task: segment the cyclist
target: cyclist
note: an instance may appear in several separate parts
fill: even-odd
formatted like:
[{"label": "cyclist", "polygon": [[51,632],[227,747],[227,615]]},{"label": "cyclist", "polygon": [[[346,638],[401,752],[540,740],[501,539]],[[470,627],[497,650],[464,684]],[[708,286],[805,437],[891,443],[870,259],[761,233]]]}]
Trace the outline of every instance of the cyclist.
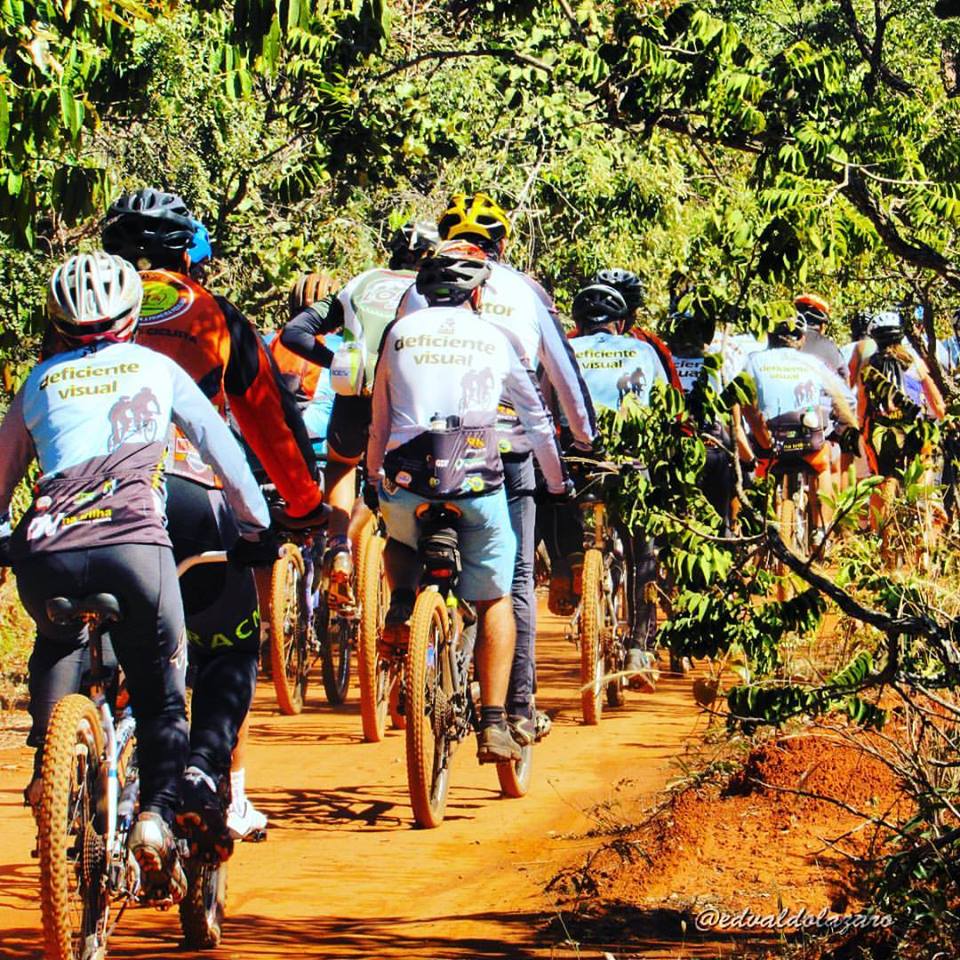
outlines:
[{"label": "cyclist", "polygon": [[[708,389],[719,395],[722,389],[722,379],[719,371],[715,374],[705,372],[705,361],[716,335],[716,322],[701,311],[694,309],[681,311],[675,310],[668,317],[668,343],[688,406],[695,418],[706,448],[706,459],[699,485],[708,501],[722,519],[728,533],[731,520],[731,504],[734,496],[735,484],[731,431],[724,421],[704,415],[702,398]],[[752,460],[752,451],[740,451],[743,459]]]},{"label": "cyclist", "polygon": [[[808,451],[802,457],[811,469],[811,489],[815,523],[819,527],[814,538],[820,540],[832,517],[832,510],[822,497],[833,497],[830,455],[824,443],[825,420],[821,408],[821,398],[824,393],[831,398],[833,418],[842,432],[840,441],[843,451],[852,451],[860,444],[857,422],[847,400],[845,383],[817,358],[801,351],[807,326],[803,316],[798,316],[779,322],[769,336],[769,348],[748,355],[741,376],[745,391],[753,400],[742,408],[759,454],[757,474],[762,477],[770,470],[777,458],[775,447],[777,435],[781,430],[803,425],[808,434]],[[744,449],[748,449],[749,441],[741,434],[738,442]],[[736,421],[735,428],[742,430],[740,423]]]},{"label": "cyclist", "polygon": [[[461,241],[444,244],[422,264],[415,285],[429,306],[398,319],[385,334],[374,383],[373,413],[366,459],[370,477],[379,480],[379,502],[390,538],[415,548],[419,539],[415,508],[424,502],[452,500],[461,509],[460,544],[463,568],[459,590],[464,600],[478,604],[482,633],[475,650],[481,687],[482,712],[478,754],[481,763],[520,758],[520,744],[512,737],[505,710],[515,639],[514,615],[510,595],[517,544],[509,521],[496,423],[501,396],[509,398],[535,452],[551,492],[563,496],[567,491],[551,420],[509,337],[492,325],[478,323],[481,286],[492,273],[483,250]],[[390,608],[396,621],[398,608],[411,612],[414,584],[408,576],[394,581]]]},{"label": "cyclist", "polygon": [[342,328],[344,340],[355,348],[339,366],[349,369],[352,361],[355,375],[337,389],[328,426],[328,461],[325,473],[325,487],[331,512],[327,554],[323,565],[331,604],[353,606],[353,566],[349,528],[356,497],[356,470],[366,446],[371,406],[370,399],[380,343],[385,329],[394,318],[400,300],[415,278],[417,265],[436,247],[437,234],[434,224],[410,220],[394,233],[389,243],[390,259],[388,268],[372,268],[352,279],[342,290],[303,309],[284,328],[279,338],[285,348],[318,366],[331,367],[334,353],[319,338]]},{"label": "cyclist", "polygon": [[588,281],[588,285],[604,285],[612,287],[618,291],[625,301],[629,312],[623,327],[623,334],[629,333],[652,347],[656,353],[671,385],[681,390],[681,381],[668,345],[648,328],[640,327],[637,323],[637,313],[644,301],[645,291],[643,283],[634,272],[621,268],[604,268],[599,271]]},{"label": "cyclist", "polygon": [[[631,394],[642,404],[647,404],[653,384],[670,382],[655,349],[642,340],[623,334],[631,314],[626,301],[615,287],[591,283],[576,294],[572,307],[576,336],[570,340],[595,408],[618,409],[626,394]],[[656,553],[652,540],[619,525],[626,558],[630,619],[626,671],[631,673],[630,686],[653,693],[656,679],[648,633],[652,605],[644,598],[648,585],[656,580]],[[579,595],[584,530],[580,511],[575,505],[555,509],[556,534],[552,539],[556,545],[551,556],[555,572],[551,580],[551,594],[556,597],[566,592],[564,607],[571,612]],[[545,383],[545,394],[552,400],[552,386]],[[565,433],[565,423],[560,413],[561,435]]]},{"label": "cyclist", "polygon": [[847,369],[847,382],[853,383],[850,367],[852,356],[859,343],[867,337],[870,320],[870,314],[863,310],[855,310],[848,316],[848,323],[850,331],[850,342],[840,347],[840,352]]},{"label": "cyclist", "polygon": [[[0,428],[0,515],[7,514],[12,492],[35,456],[42,472],[34,499],[14,533],[10,548],[22,603],[37,623],[37,640],[30,662],[32,727],[29,743],[40,749],[55,701],[80,687],[86,640],[86,627],[57,625],[48,619],[44,605],[53,594],[80,597],[103,591],[117,596],[123,618],[110,626],[110,637],[124,671],[137,727],[142,812],[129,835],[128,846],[141,867],[141,882],[151,898],[182,898],[186,885],[171,829],[188,748],[184,693],[185,642],[183,609],[170,538],[165,526],[162,463],[168,426],[174,421],[224,477],[224,492],[241,535],[235,553],[248,556],[269,549],[267,508],[235,440],[191,378],[171,359],[131,342],[139,322],[144,287],[134,267],[121,258],[100,252],[70,258],[53,273],[46,306],[64,350],[36,365],[17,394]],[[145,393],[150,402],[140,405],[144,416],[124,429],[121,441],[115,443],[116,410],[128,398]]]},{"label": "cyclist", "polygon": [[859,344],[851,361],[851,368],[856,371],[860,413],[864,431],[867,458],[874,474],[891,478],[917,455],[927,455],[932,451],[922,431],[907,428],[919,420],[940,420],[946,415],[944,401],[924,362],[907,346],[900,311],[889,309],[875,314],[869,326],[869,338]]},{"label": "cyclist", "polygon": [[[549,296],[534,279],[501,262],[512,227],[505,211],[485,193],[453,195],[437,226],[443,240],[461,239],[479,246],[490,260],[490,277],[483,289],[480,304],[481,316],[516,338],[531,376],[538,364],[543,368],[566,419],[577,450],[590,450],[596,433],[594,415],[589,393]],[[546,714],[534,716],[536,608],[534,573],[536,542],[535,474],[528,440],[507,402],[500,412],[500,441],[510,517],[518,545],[512,592],[517,628],[514,668],[511,677],[508,711],[513,729],[528,741],[544,734]],[[426,303],[414,288],[409,290],[398,310],[399,317]]]},{"label": "cyclist", "polygon": [[[315,457],[295,401],[252,324],[227,299],[211,294],[197,278],[213,254],[207,232],[178,196],[147,188],[123,195],[110,206],[102,231],[104,247],[140,266],[145,298],[138,342],[173,359],[190,374],[221,415],[228,408],[241,433],[288,506],[279,519],[288,526],[311,526],[323,521],[322,493],[314,478]],[[259,653],[259,610],[253,572],[220,563],[199,567],[185,575],[181,583],[194,667],[190,759],[184,776],[179,821],[192,840],[224,852],[230,849],[233,835],[261,831],[267,821],[245,798],[243,770],[235,769],[231,778],[230,824],[225,823],[218,791],[254,694]],[[166,463],[169,527],[176,559],[229,545],[236,534],[220,488],[227,481],[205,466],[184,436],[172,437]]]},{"label": "cyclist", "polygon": [[960,365],[960,308],[953,312],[951,322],[953,335],[938,342],[937,357],[942,369],[945,374],[956,375]]}]

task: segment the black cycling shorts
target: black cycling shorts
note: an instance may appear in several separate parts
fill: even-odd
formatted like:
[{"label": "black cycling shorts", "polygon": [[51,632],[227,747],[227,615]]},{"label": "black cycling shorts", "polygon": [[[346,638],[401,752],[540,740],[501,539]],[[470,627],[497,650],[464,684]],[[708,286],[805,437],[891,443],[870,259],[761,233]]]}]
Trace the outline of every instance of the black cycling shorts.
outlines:
[{"label": "black cycling shorts", "polygon": [[[196,566],[180,580],[188,638],[193,649],[214,654],[234,650],[253,652],[259,651],[259,630],[260,618],[255,581],[251,570],[227,562]],[[176,562],[203,552],[227,549],[236,541],[237,530],[222,490],[212,489],[181,477],[171,476],[167,478],[168,498],[168,527]]]},{"label": "black cycling shorts", "polygon": [[372,416],[372,398],[360,396],[347,396],[337,395],[334,401],[328,426],[327,442],[329,450],[344,460],[350,461],[359,459],[364,455],[367,445]]}]

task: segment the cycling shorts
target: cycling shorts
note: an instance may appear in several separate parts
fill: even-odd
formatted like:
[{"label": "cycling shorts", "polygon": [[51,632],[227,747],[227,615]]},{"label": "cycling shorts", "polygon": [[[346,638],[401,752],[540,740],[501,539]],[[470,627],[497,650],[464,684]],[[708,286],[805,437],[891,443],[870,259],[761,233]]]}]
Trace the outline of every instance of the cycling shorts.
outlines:
[{"label": "cycling shorts", "polygon": [[358,460],[365,454],[372,417],[372,397],[337,395],[334,401],[327,432],[328,448],[335,457],[348,461]]},{"label": "cycling shorts", "polygon": [[[830,470],[831,466],[831,444],[826,443],[817,451],[806,454],[799,458],[811,467],[818,476]],[[760,478],[765,477],[773,467],[779,464],[784,464],[788,461],[784,458],[777,460],[770,458],[758,458],[757,463],[756,475]]]},{"label": "cycling shorts", "polygon": [[[504,488],[485,495],[458,499],[456,505],[463,515],[458,525],[462,569],[457,593],[462,599],[472,602],[493,600],[511,594],[517,548],[516,538],[512,528]],[[380,504],[389,537],[417,550],[422,525],[415,515],[416,508],[424,503],[434,502],[399,487],[391,494],[380,486]]]}]

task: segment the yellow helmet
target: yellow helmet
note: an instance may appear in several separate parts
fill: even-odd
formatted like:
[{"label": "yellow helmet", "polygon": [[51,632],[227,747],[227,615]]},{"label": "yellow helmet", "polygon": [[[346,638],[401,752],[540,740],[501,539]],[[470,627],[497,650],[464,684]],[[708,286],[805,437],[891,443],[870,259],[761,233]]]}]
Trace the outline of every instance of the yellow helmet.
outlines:
[{"label": "yellow helmet", "polygon": [[448,208],[439,221],[438,226],[440,237],[445,240],[453,239],[464,236],[472,236],[496,242],[504,241],[510,237],[511,229],[507,214],[491,197],[483,193],[477,193],[472,195],[456,194],[452,196]]}]

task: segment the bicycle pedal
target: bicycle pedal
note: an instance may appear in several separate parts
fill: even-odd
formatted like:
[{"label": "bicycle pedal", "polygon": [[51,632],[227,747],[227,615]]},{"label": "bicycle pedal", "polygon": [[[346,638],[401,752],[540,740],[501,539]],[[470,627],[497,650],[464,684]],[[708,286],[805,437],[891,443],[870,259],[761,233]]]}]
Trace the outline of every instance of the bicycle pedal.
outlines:
[{"label": "bicycle pedal", "polygon": [[254,830],[241,838],[241,842],[248,843],[258,843],[265,842],[268,838],[268,830],[264,829],[265,830]]}]

